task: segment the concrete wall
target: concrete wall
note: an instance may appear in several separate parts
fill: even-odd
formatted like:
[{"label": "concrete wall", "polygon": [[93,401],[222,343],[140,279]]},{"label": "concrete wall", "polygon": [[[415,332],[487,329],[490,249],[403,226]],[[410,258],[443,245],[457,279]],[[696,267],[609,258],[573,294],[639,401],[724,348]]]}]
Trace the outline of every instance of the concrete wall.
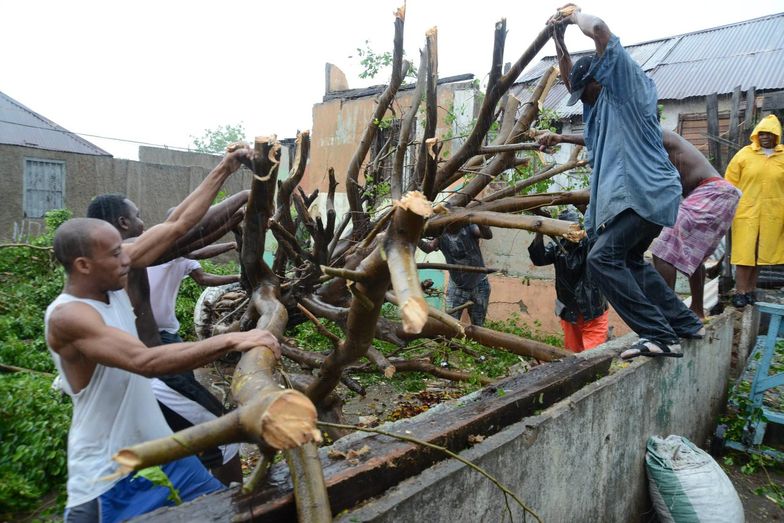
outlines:
[{"label": "concrete wall", "polygon": [[[372,117],[377,105],[376,95],[353,99],[332,99],[313,106],[313,123],[310,159],[302,183],[303,188],[308,193],[317,187],[325,193],[328,186],[328,168],[334,168],[339,185],[336,191],[346,193],[345,178],[349,164],[365,130]],[[473,90],[471,81],[438,85],[437,97],[439,101],[436,136],[441,137],[454,129],[446,120],[447,110],[452,105],[455,98],[455,90]],[[395,111],[398,118],[410,107],[413,90],[400,91],[395,102]],[[420,116],[417,131],[421,135],[421,126],[425,124]],[[470,109],[472,118],[473,105]],[[387,116],[393,114],[388,111]]]},{"label": "concrete wall", "polygon": [[[65,161],[65,206],[73,211],[74,216],[84,216],[90,201],[95,195],[111,192],[123,193],[141,208],[144,221],[148,226],[161,222],[164,218],[166,210],[182,201],[210,172],[212,166],[188,166],[188,161],[180,165],[149,163],[95,156],[51,151],[8,145],[0,145],[0,192],[3,196],[3,204],[0,208],[0,239],[14,239],[14,231],[29,231],[34,234],[40,230],[40,220],[25,218],[23,210],[23,190],[24,162],[26,158]],[[230,194],[249,187],[253,175],[244,168],[229,179],[223,189]]]},{"label": "concrete wall", "polygon": [[[684,347],[685,356],[681,359],[639,359],[630,364],[623,363],[614,373],[597,381],[537,415],[510,426],[461,454],[486,470],[514,492],[545,521],[648,521],[652,519],[644,465],[645,444],[649,435],[684,435],[700,446],[713,430],[717,416],[725,401],[732,348],[733,319],[728,312],[712,321],[705,340],[688,342]],[[436,465],[390,490],[382,496],[337,518],[340,522],[460,521],[495,522],[508,520],[503,497],[499,489],[482,476],[458,462],[450,460]],[[581,355],[588,358],[598,355],[600,351],[618,351],[632,340],[631,336]],[[510,500],[515,522],[522,520],[522,510]],[[439,416],[449,415],[441,410]]]}]

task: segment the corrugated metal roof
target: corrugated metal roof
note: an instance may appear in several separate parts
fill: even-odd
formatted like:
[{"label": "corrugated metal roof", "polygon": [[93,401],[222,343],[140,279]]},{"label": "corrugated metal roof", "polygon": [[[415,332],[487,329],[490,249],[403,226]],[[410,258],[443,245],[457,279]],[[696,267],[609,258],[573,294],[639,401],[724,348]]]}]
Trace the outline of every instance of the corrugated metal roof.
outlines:
[{"label": "corrugated metal roof", "polygon": [[69,152],[92,155],[111,156],[109,153],[33,111],[0,91],[0,143],[48,150]]},{"label": "corrugated metal roof", "polygon": [[[627,50],[655,82],[660,100],[677,100],[716,93],[721,94],[731,93],[738,84],[745,90],[753,85],[758,91],[784,88],[784,12],[773,15],[648,42],[627,46]],[[565,117],[582,113],[581,103],[569,108],[565,107],[566,89],[559,82],[547,97],[545,107],[555,109]],[[518,93],[539,78],[547,68],[556,62],[555,56],[547,56],[518,78]],[[572,55],[574,60],[592,51],[584,51]]]}]

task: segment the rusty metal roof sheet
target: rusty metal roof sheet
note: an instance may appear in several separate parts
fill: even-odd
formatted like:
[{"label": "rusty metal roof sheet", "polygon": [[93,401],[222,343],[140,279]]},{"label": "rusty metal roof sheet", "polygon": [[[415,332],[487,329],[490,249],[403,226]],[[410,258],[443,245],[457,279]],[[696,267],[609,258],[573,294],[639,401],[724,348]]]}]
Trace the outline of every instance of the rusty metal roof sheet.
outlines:
[{"label": "rusty metal roof sheet", "polygon": [[92,155],[111,156],[111,154],[33,111],[0,91],[0,143],[49,150]]},{"label": "rusty metal roof sheet", "polygon": [[[677,100],[716,93],[721,94],[730,93],[739,84],[744,91],[753,86],[759,91],[784,88],[784,12],[768,16],[624,47],[655,82],[660,100]],[[556,110],[563,116],[567,117],[583,113],[581,103],[571,107],[565,107],[567,91],[559,81],[547,98],[544,106]],[[547,56],[520,76],[517,81],[516,92],[528,91],[530,86],[542,75],[546,68],[556,63],[555,56]],[[592,51],[584,51],[573,55],[574,60]]]}]

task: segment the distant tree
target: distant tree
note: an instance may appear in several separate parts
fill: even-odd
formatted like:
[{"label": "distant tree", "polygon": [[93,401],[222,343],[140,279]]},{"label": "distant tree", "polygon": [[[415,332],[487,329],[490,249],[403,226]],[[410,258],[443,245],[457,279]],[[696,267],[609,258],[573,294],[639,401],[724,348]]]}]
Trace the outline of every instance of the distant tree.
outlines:
[{"label": "distant tree", "polygon": [[[379,53],[373,50],[369,44],[369,40],[365,40],[365,48],[356,48],[356,55],[362,68],[359,77],[363,79],[372,79],[379,75],[381,71],[385,71],[392,66],[392,52],[385,52]],[[417,74],[417,70],[412,63],[408,71],[404,71],[404,76],[409,79],[416,80]],[[351,54],[348,58],[355,58]],[[404,51],[403,56],[406,56]]]},{"label": "distant tree", "polygon": [[193,148],[199,152],[219,154],[225,152],[226,146],[234,142],[242,141],[246,141],[246,132],[242,123],[233,124],[229,124],[210,129],[205,129],[203,133],[200,137],[195,137],[191,135]]}]

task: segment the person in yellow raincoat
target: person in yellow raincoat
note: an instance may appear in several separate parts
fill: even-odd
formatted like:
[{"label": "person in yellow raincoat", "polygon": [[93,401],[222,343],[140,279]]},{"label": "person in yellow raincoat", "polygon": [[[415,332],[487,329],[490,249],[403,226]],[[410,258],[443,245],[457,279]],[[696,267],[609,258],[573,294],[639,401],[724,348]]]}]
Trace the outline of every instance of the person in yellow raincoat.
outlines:
[{"label": "person in yellow raincoat", "polygon": [[724,178],[743,192],[732,225],[732,244],[731,261],[736,267],[736,291],[731,303],[738,308],[754,303],[754,292],[760,265],[771,265],[784,264],[784,147],[781,143],[782,126],[774,114],[763,118],[751,134],[751,144],[741,149],[731,160]]}]

